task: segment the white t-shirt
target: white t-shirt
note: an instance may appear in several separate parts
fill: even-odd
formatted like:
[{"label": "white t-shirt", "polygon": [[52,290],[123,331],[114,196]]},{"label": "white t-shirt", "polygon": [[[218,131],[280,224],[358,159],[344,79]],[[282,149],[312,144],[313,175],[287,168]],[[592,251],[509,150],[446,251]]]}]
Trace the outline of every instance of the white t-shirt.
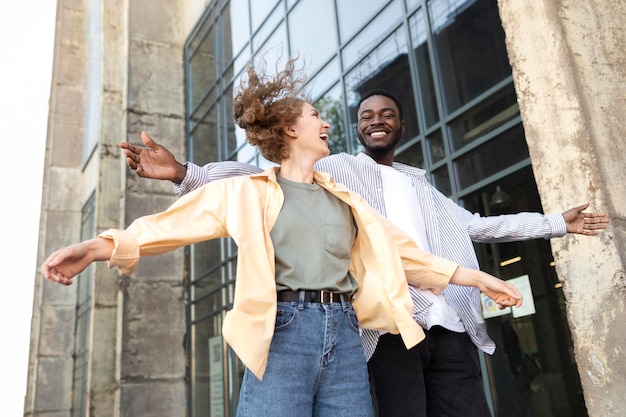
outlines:
[{"label": "white t-shirt", "polygon": [[[407,176],[386,165],[380,165],[386,214],[388,219],[411,237],[421,249],[430,252],[423,216],[411,179]],[[455,332],[465,332],[465,329],[458,315],[449,305],[442,294],[436,294],[428,290],[418,290],[433,303],[428,311],[424,323],[419,323],[424,329],[429,329],[433,326],[438,325]]]}]

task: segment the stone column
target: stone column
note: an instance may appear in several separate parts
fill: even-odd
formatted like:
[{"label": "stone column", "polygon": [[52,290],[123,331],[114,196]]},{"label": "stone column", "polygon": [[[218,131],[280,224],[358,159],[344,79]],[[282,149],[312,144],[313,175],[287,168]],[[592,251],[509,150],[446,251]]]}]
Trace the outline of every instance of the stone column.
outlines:
[{"label": "stone column", "polygon": [[[81,190],[81,154],[85,115],[87,60],[84,32],[86,22],[85,3],[80,0],[59,0],[57,6],[56,26],[49,107],[49,113],[42,195],[41,219],[37,261],[39,266],[52,251],[78,241],[80,237],[82,200]],[[45,280],[38,269],[35,280],[27,389],[24,411],[25,416],[53,415],[61,417],[70,417],[73,367],[74,334],[76,319],[76,285],[64,287]]]},{"label": "stone column", "polygon": [[557,212],[588,201],[591,205],[588,210],[608,212],[611,224],[600,236],[592,237],[573,235],[551,241],[557,269],[567,301],[567,314],[589,417],[626,416],[626,285],[624,267],[626,252],[625,218],[626,204],[626,182],[623,178],[626,158],[626,126],[623,120],[626,113],[626,3],[622,0],[499,0],[499,6],[523,122],[537,184],[545,212]]}]

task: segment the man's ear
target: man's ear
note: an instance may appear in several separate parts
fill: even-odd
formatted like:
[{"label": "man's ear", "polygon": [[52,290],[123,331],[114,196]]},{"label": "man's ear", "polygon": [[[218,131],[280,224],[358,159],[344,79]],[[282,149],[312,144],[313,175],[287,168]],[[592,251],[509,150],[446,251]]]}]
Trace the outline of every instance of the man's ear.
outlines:
[{"label": "man's ear", "polygon": [[290,126],[285,126],[281,128],[284,134],[292,138],[297,138],[298,135],[296,131]]}]

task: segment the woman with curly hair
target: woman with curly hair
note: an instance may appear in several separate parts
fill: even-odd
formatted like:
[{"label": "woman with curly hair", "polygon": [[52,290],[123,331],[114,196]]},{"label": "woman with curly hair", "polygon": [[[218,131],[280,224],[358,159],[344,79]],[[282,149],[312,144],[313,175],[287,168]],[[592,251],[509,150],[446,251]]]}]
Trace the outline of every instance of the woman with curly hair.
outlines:
[{"label": "woman with curly hair", "polygon": [[330,126],[301,93],[304,78],[299,76],[292,59],[275,77],[262,75],[250,66],[234,98],[233,115],[236,123],[245,130],[248,142],[258,147],[263,157],[280,165],[259,174],[225,179],[210,183],[182,197],[164,212],[136,219],[126,230],[111,229],[92,239],[56,251],[43,263],[42,270],[46,278],[66,286],[92,262],[106,260],[125,274],[131,274],[141,257],[155,255],[201,241],[230,236],[238,246],[237,274],[233,307],[225,316],[222,331],[224,338],[246,366],[237,412],[237,416],[346,417],[374,416],[365,357],[360,341],[359,327],[399,333],[408,349],[424,339],[423,331],[412,317],[412,304],[406,283],[439,292],[449,283],[477,286],[502,306],[521,305],[521,296],[514,287],[483,272],[464,268],[418,249],[411,239],[365,203],[363,199],[332,180],[328,174],[312,170],[316,161],[329,154],[328,143]]}]

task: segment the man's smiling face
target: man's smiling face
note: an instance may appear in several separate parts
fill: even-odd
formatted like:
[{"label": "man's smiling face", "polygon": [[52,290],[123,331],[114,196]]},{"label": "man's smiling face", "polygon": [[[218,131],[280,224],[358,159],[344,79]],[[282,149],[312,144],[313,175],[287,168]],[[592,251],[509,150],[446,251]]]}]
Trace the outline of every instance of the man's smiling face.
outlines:
[{"label": "man's smiling face", "polygon": [[398,108],[392,99],[382,95],[372,95],[362,102],[357,111],[358,120],[357,125],[357,133],[359,140],[364,147],[367,153],[371,155],[378,155],[387,154],[393,152],[401,137],[404,130],[404,122],[401,120]]}]

